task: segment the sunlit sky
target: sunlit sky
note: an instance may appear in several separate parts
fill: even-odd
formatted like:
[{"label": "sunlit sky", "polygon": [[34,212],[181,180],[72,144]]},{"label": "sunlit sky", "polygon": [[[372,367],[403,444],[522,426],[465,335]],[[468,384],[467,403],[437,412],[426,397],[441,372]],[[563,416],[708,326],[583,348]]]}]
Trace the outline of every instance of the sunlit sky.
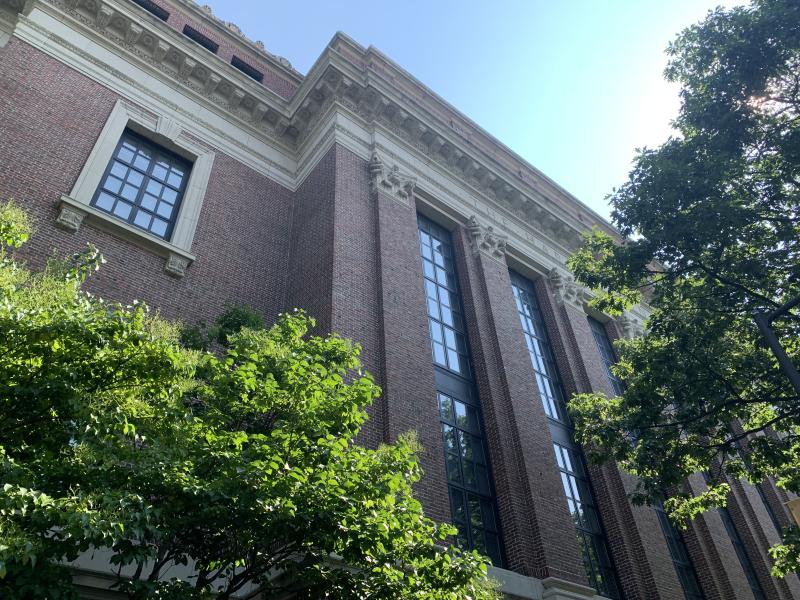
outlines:
[{"label": "sunlit sky", "polygon": [[685,27],[701,20],[712,7],[743,4],[736,0],[446,0],[389,2],[384,0],[308,0],[298,3],[251,0],[207,0],[218,17],[235,23],[252,39],[262,40],[269,51],[287,58],[300,72],[306,73],[337,30],[345,33],[364,46],[373,45],[518,154],[603,216],[610,214],[605,196],[626,180],[636,147],[655,147],[670,135],[670,122],[679,109],[678,87],[663,80],[667,44]]}]

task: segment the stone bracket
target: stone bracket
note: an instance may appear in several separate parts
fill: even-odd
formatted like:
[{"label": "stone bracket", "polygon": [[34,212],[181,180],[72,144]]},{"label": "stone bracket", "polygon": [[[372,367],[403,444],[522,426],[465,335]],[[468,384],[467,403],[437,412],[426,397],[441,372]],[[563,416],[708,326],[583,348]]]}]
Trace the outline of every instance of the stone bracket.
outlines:
[{"label": "stone bracket", "polygon": [[170,275],[177,278],[182,278],[186,273],[191,261],[186,257],[170,251],[165,264],[165,271]]},{"label": "stone bracket", "polygon": [[553,267],[548,274],[548,278],[554,291],[556,300],[559,305],[570,305],[581,311],[585,311],[585,306],[592,296],[588,289],[576,283],[571,275]]},{"label": "stone bracket", "polygon": [[413,195],[416,182],[414,178],[402,173],[397,165],[388,168],[374,149],[368,166],[371,190],[377,193],[384,193],[394,200],[398,201],[407,206],[413,205]]},{"label": "stone bracket", "polygon": [[486,226],[481,224],[474,215],[468,219],[467,226],[470,236],[470,244],[474,255],[482,253],[492,258],[501,262],[505,262],[507,240],[507,236],[495,232],[494,228],[490,225]]},{"label": "stone bracket", "polygon": [[619,327],[624,338],[631,339],[644,336],[645,331],[644,325],[641,319],[636,316],[632,312],[628,311],[618,318],[616,320]]},{"label": "stone bracket", "polygon": [[62,203],[60,207],[59,215],[56,220],[56,225],[60,228],[69,232],[76,233],[80,228],[84,219],[88,213],[72,206]]}]

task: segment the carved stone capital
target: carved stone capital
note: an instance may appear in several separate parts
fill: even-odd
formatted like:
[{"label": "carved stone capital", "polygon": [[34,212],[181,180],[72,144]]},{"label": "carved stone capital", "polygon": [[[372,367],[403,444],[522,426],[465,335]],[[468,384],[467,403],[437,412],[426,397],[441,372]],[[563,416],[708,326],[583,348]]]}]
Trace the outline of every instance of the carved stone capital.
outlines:
[{"label": "carved stone capital", "polygon": [[171,252],[167,258],[165,266],[165,271],[174,277],[181,278],[185,275],[190,263],[189,259],[173,252]]},{"label": "carved stone capital", "polygon": [[61,204],[59,215],[56,220],[56,225],[62,229],[74,233],[79,230],[84,219],[87,215],[87,213],[66,204]]},{"label": "carved stone capital", "polygon": [[385,165],[376,151],[373,151],[371,159],[368,166],[369,170],[371,189],[375,192],[383,192],[392,198],[401,202],[407,205],[411,205],[412,201],[414,188],[416,184],[415,179],[402,173],[397,165],[393,165],[390,169]]},{"label": "carved stone capital", "polygon": [[643,336],[645,331],[643,322],[631,312],[626,312],[616,320],[622,334],[627,339],[632,339]]},{"label": "carved stone capital", "polygon": [[586,303],[590,300],[591,296],[588,290],[575,282],[573,277],[569,274],[554,268],[548,273],[548,278],[554,291],[557,303],[561,305],[569,304],[581,310],[583,310]]},{"label": "carved stone capital", "polygon": [[468,219],[467,226],[470,236],[471,247],[474,254],[483,253],[497,260],[501,261],[505,261],[507,237],[503,235],[496,233],[491,225],[487,226],[480,224],[474,215]]}]

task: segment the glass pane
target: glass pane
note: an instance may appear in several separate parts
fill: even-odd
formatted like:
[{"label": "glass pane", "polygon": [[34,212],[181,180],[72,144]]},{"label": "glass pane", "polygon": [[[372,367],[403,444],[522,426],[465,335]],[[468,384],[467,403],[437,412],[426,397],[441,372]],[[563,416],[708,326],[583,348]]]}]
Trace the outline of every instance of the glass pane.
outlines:
[{"label": "glass pane", "polygon": [[183,173],[175,169],[170,172],[167,182],[170,185],[176,188],[179,188],[183,180]]},{"label": "glass pane", "polygon": [[433,358],[434,362],[438,364],[443,366],[447,366],[445,355],[445,350],[443,345],[435,342],[434,341],[432,345],[433,351]]},{"label": "glass pane", "polygon": [[138,189],[131,185],[126,184],[123,188],[121,192],[122,197],[130,201],[134,201],[138,193]]},{"label": "glass pane", "polygon": [[146,193],[143,197],[141,201],[141,206],[149,211],[153,211],[155,208],[157,203],[157,199],[151,195]]},{"label": "glass pane", "polygon": [[123,182],[122,180],[111,175],[109,175],[106,179],[103,186],[104,189],[114,194],[118,194]]},{"label": "glass pane", "polygon": [[130,163],[133,158],[134,154],[134,147],[130,144],[126,142],[120,149],[117,155],[119,159],[126,163]]},{"label": "glass pane", "polygon": [[133,162],[133,166],[141,170],[145,170],[149,167],[150,161],[149,157],[145,151],[140,149],[140,150]]},{"label": "glass pane", "polygon": [[153,222],[151,226],[151,230],[153,233],[162,237],[166,234],[167,227],[168,225],[167,221],[162,220],[158,218],[154,218]]},{"label": "glass pane", "polygon": [[167,166],[163,163],[157,163],[154,167],[152,173],[152,177],[160,181],[164,181],[167,176],[168,170]]},{"label": "glass pane", "polygon": [[437,322],[429,319],[429,325],[431,338],[433,341],[441,344],[445,340],[442,332],[442,326]]},{"label": "glass pane", "polygon": [[435,279],[435,272],[434,265],[430,262],[424,259],[423,264],[423,275],[430,279]]},{"label": "glass pane", "polygon": [[481,503],[479,497],[469,494],[468,497],[468,501],[470,520],[471,525],[478,527],[483,527],[484,521],[483,519]]},{"label": "glass pane", "polygon": [[460,484],[462,481],[461,477],[459,460],[457,455],[447,453],[446,458],[446,464],[448,481],[452,483]]},{"label": "glass pane", "polygon": [[114,161],[113,165],[110,172],[113,175],[119,178],[123,179],[129,170],[127,166],[122,163],[118,161]]},{"label": "glass pane", "polygon": [[447,358],[448,365],[451,369],[457,372],[461,372],[461,365],[459,356],[455,350],[447,349]]},{"label": "glass pane", "polygon": [[165,187],[161,196],[163,200],[164,200],[172,204],[174,204],[177,198],[177,192],[169,187]]},{"label": "glass pane", "polygon": [[152,180],[149,180],[147,186],[147,192],[157,197],[159,197],[164,187],[164,186]]},{"label": "glass pane", "polygon": [[446,420],[450,422],[455,422],[454,413],[453,400],[449,397],[443,394],[439,394],[440,412],[442,419]]},{"label": "glass pane", "polygon": [[107,193],[101,192],[98,197],[95,204],[97,207],[110,212],[115,202],[115,198]]},{"label": "glass pane", "polygon": [[134,219],[134,224],[144,229],[148,229],[150,225],[152,218],[149,214],[140,210],[137,213]]},{"label": "glass pane", "polygon": [[450,488],[451,509],[453,520],[458,523],[458,522],[466,522],[466,513],[464,507],[464,493],[458,489]]},{"label": "glass pane", "polygon": [[122,201],[118,201],[114,209],[113,213],[123,219],[127,219],[130,214],[133,206]]},{"label": "glass pane", "polygon": [[444,424],[442,426],[443,432],[443,436],[444,444],[446,452],[455,453],[459,453],[456,436],[456,430],[451,426]]},{"label": "glass pane", "polygon": [[142,174],[134,170],[130,170],[127,178],[127,182],[137,187],[140,187],[144,178]]},{"label": "glass pane", "polygon": [[157,214],[168,219],[171,215],[173,208],[170,204],[164,202],[160,202],[157,209]]}]

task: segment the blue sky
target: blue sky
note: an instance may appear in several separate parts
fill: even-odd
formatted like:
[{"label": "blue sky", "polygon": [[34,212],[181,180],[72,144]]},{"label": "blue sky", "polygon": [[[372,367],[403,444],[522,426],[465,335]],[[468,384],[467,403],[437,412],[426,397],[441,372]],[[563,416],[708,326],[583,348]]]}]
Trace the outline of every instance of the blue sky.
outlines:
[{"label": "blue sky", "polygon": [[287,57],[300,72],[306,73],[336,31],[343,31],[364,46],[373,45],[541,171],[605,217],[610,213],[604,196],[626,180],[635,147],[656,146],[670,134],[669,121],[678,113],[678,88],[663,81],[662,72],[666,62],[664,49],[681,29],[701,19],[711,7],[741,4],[738,0],[464,0],[395,1],[375,0],[308,0],[298,3],[252,0],[207,0],[217,16],[238,24],[249,38],[262,40],[269,51]]}]

